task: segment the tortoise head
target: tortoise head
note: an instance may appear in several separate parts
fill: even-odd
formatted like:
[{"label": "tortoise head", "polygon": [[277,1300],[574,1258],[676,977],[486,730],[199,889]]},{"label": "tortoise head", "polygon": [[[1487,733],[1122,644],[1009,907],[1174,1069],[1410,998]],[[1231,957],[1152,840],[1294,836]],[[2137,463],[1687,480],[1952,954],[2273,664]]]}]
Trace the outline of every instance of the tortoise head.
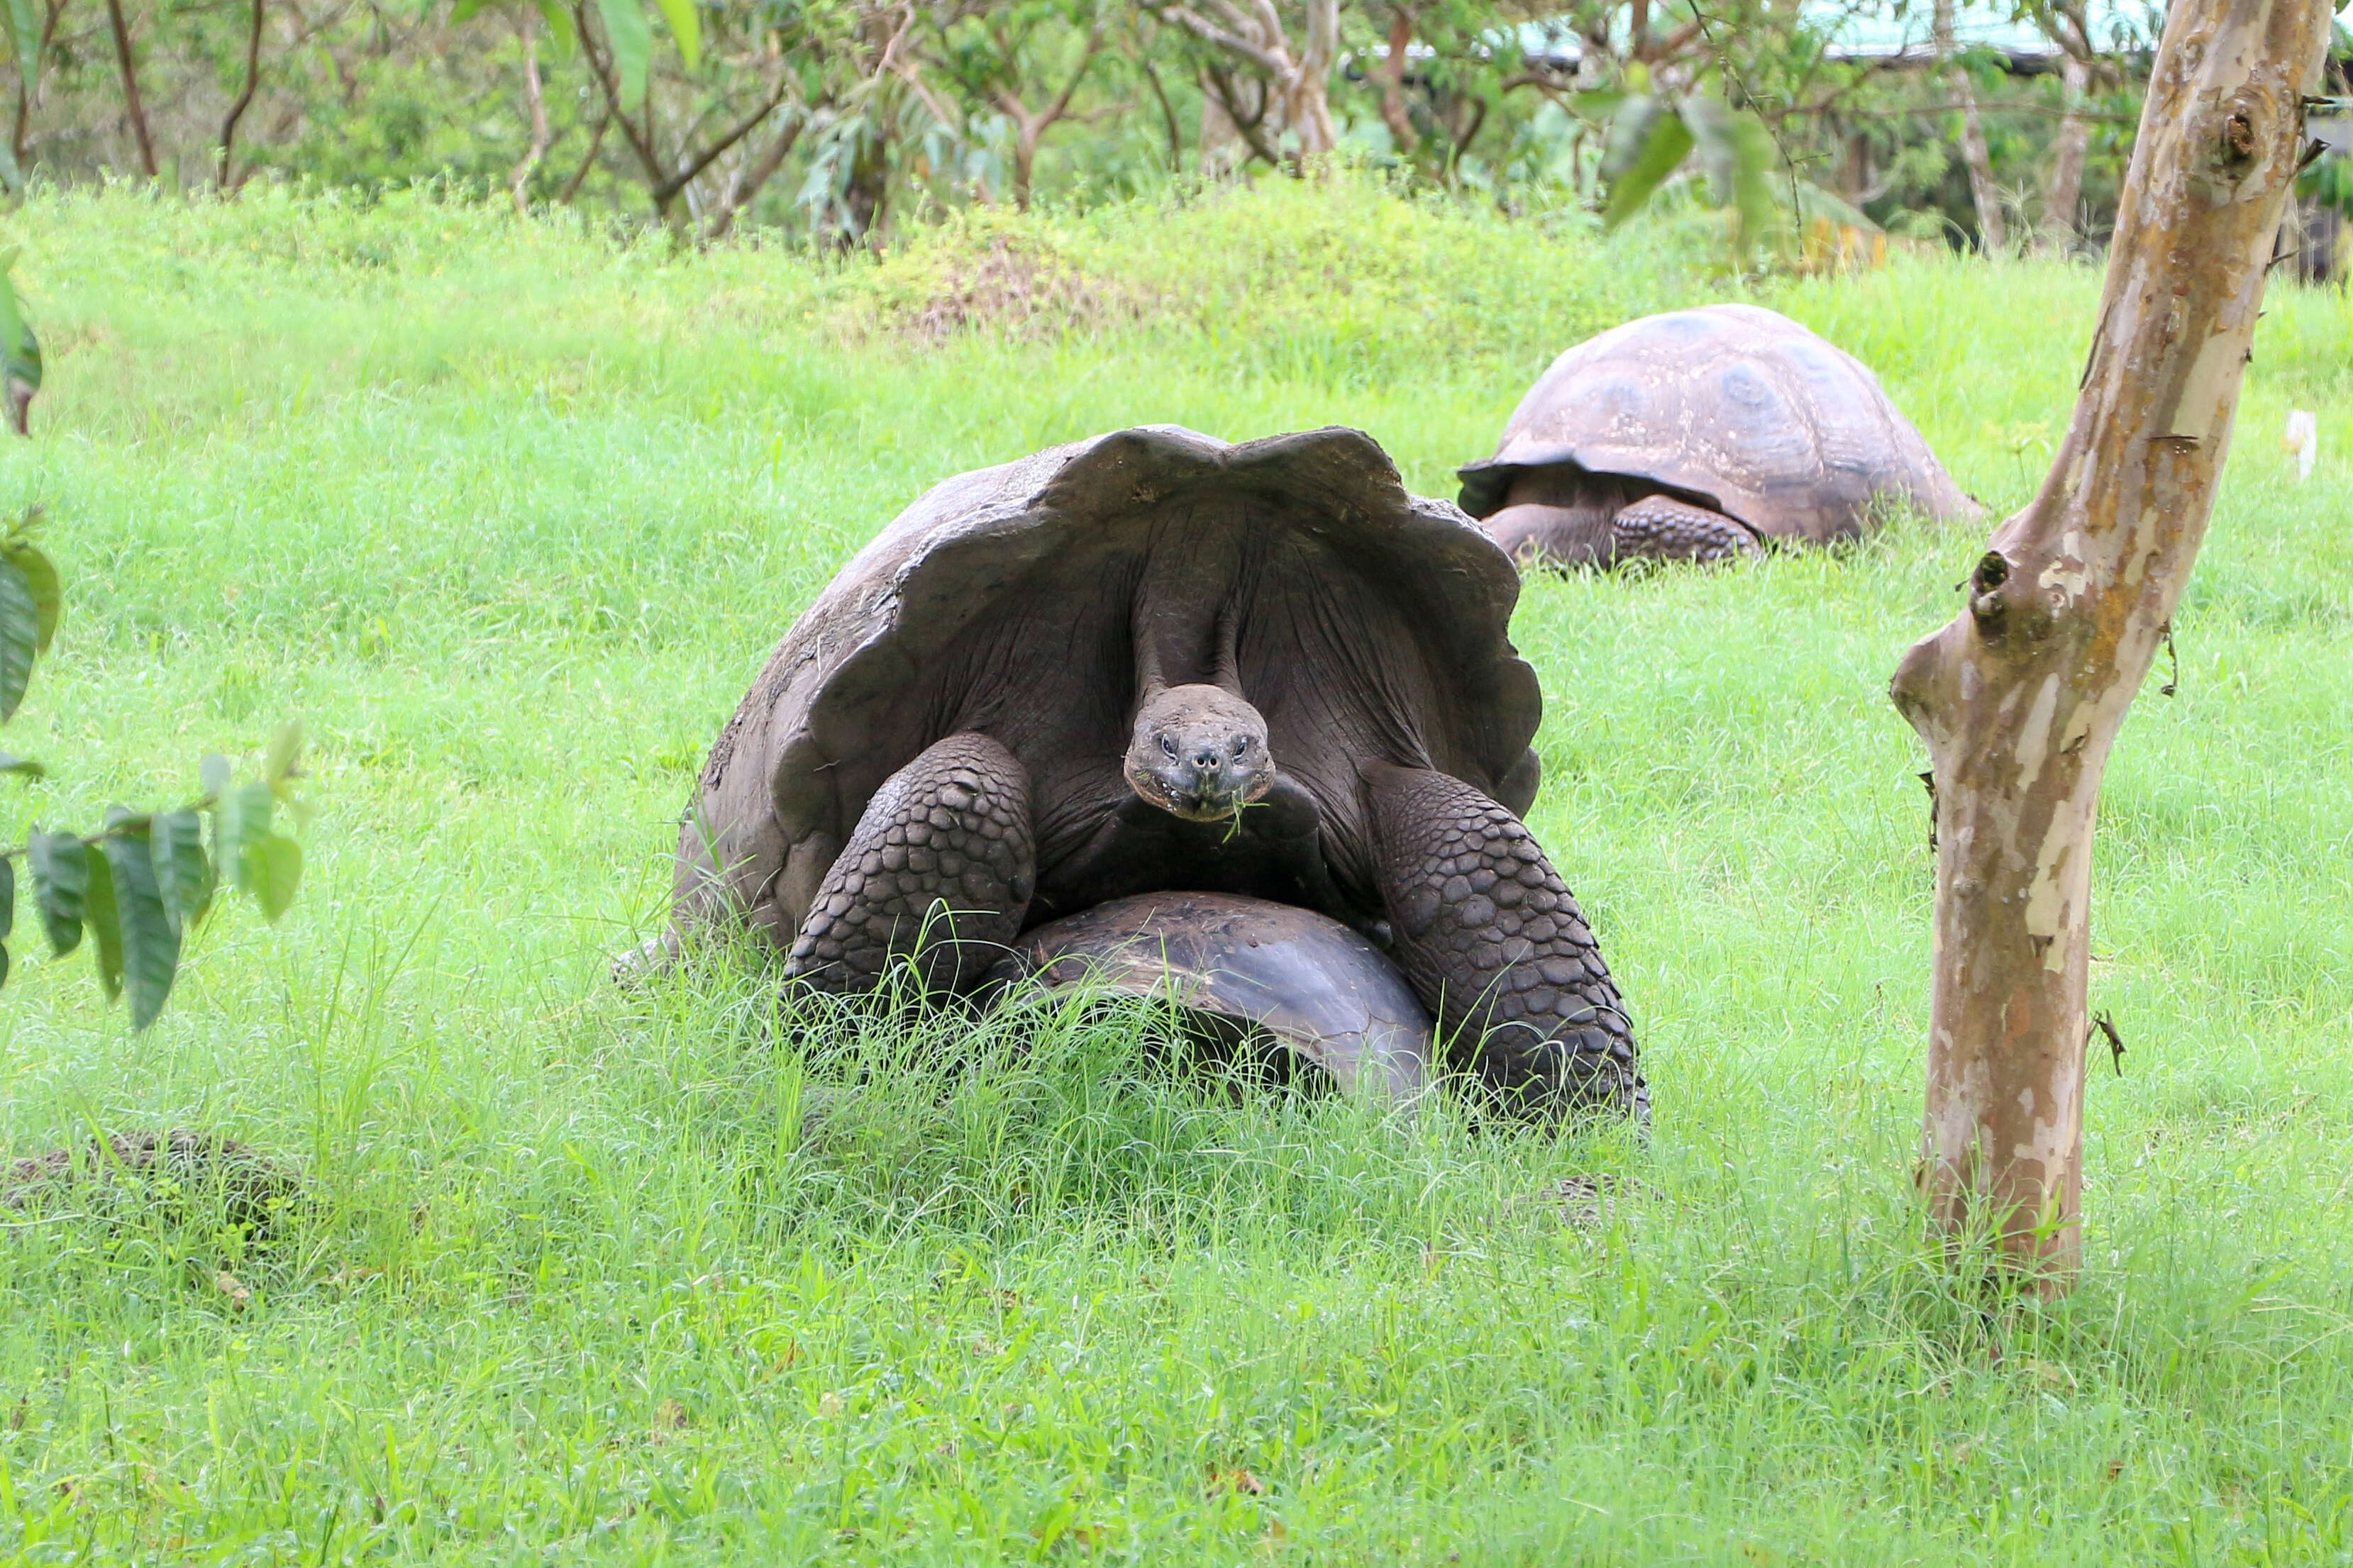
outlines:
[{"label": "tortoise head", "polygon": [[1164,689],[1147,699],[1139,709],[1123,767],[1131,787],[1145,802],[1190,821],[1223,820],[1234,816],[1241,806],[1263,797],[1275,781],[1275,769],[1268,749],[1266,722],[1257,710],[1241,698],[1212,684],[1186,684]]}]

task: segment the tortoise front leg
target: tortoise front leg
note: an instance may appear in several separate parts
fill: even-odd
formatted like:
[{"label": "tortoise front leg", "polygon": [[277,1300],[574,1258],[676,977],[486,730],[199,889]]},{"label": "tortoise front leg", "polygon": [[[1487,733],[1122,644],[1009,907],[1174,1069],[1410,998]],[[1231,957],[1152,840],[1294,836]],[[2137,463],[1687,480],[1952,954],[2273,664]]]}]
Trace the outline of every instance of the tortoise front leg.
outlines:
[{"label": "tortoise front leg", "polygon": [[1034,887],[1034,855],[1027,770],[1001,743],[977,732],[963,732],[938,742],[891,776],[873,795],[850,838],[822,881],[792,949],[788,973],[817,989],[845,994],[874,988],[894,955],[908,955],[926,994],[952,994],[976,983],[1018,934]]},{"label": "tortoise front leg", "polygon": [[1375,841],[1375,871],[1392,926],[1395,957],[1440,1025],[1441,1038],[1491,1089],[1532,1109],[1600,1106],[1648,1121],[1648,1092],[1637,1067],[1637,1049],[1619,994],[1577,903],[1522,821],[1472,786],[1441,773],[1379,763],[1363,769]]},{"label": "tortoise front leg", "polygon": [[1623,561],[1639,555],[1665,560],[1708,562],[1743,555],[1755,556],[1763,553],[1756,535],[1728,515],[1655,493],[1631,502],[1617,510],[1609,524],[1614,560]]}]

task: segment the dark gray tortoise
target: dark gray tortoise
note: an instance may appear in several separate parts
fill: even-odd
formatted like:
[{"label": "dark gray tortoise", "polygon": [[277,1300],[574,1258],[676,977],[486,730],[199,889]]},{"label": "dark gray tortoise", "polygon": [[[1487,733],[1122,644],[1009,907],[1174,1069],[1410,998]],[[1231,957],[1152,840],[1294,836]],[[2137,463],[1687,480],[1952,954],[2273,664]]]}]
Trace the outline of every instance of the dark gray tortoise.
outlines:
[{"label": "dark gray tortoise", "polygon": [[1343,1092],[1402,1108],[1413,1107],[1427,1089],[1432,1021],[1395,965],[1363,936],[1327,916],[1290,905],[1222,893],[1158,891],[1113,900],[1029,929],[1001,966],[1016,997],[1048,1001],[1072,990],[1151,999],[1168,1005],[1191,1038],[1238,1058],[1270,1042],[1314,1064]]},{"label": "dark gray tortoise", "polygon": [[1758,552],[1766,544],[1821,543],[1864,534],[1882,499],[1903,501],[1941,520],[1973,515],[1977,510],[1863,364],[1783,315],[1753,305],[1716,305],[1642,318],[1598,335],[1561,354],[1514,410],[1495,456],[1461,468],[1461,503],[1516,558],[1559,565],[1607,564],[1633,556],[1703,561]]},{"label": "dark gray tortoise", "polygon": [[1376,442],[1337,427],[1234,445],[1169,426],[1117,432],[948,480],[920,499],[855,558],[791,628],[712,750],[681,839],[677,931],[738,910],[786,951],[799,983],[843,994],[874,987],[899,956],[934,994],[971,990],[1024,930],[1126,896],[1171,889],[1240,894],[1322,911],[1384,946],[1467,1066],[1502,1094],[1551,1105],[1601,1104],[1638,1112],[1646,1097],[1620,997],[1577,902],[1520,819],[1537,789],[1538,681],[1505,636],[1519,583],[1511,561],[1452,505],[1410,497]]}]

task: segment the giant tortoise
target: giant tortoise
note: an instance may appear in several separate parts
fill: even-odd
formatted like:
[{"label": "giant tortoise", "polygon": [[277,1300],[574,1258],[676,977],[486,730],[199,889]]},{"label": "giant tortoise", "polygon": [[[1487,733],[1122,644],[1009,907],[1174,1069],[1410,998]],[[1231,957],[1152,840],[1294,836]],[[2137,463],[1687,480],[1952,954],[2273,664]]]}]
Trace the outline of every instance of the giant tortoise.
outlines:
[{"label": "giant tortoise", "polygon": [[1432,1021],[1396,966],[1364,936],[1326,916],[1302,908],[1229,894],[1172,890],[1116,899],[1025,931],[999,966],[1012,998],[1056,1003],[1068,992],[1146,999],[1166,1006],[1187,1040],[1240,1066],[1265,1065],[1268,1056],[1302,1058],[1343,1092],[1390,1106],[1412,1107],[1427,1089]]},{"label": "giant tortoise", "polygon": [[839,994],[871,989],[903,957],[916,984],[937,994],[972,991],[1023,931],[1127,896],[1172,889],[1243,895],[1312,910],[1354,928],[1384,948],[1434,1017],[1451,1058],[1506,1096],[1549,1108],[1592,1104],[1639,1112],[1646,1100],[1620,996],[1577,902],[1520,818],[1536,793],[1540,689],[1505,635],[1519,585],[1512,561],[1453,505],[1409,496],[1382,448],[1363,433],[1336,427],[1232,445],[1176,427],[1124,429],[944,481],[916,501],[847,565],[787,633],[711,752],[681,837],[674,931],[738,910],[786,951],[797,984]]},{"label": "giant tortoise", "polygon": [[1976,510],[1866,366],[1787,317],[1754,305],[1717,305],[1639,318],[1563,353],[1517,405],[1494,457],[1461,468],[1461,504],[1515,558],[1558,565],[1607,564],[1634,556],[1702,561],[1757,552],[1766,544],[1818,543],[1862,535],[1883,500],[1904,502],[1942,520]]}]

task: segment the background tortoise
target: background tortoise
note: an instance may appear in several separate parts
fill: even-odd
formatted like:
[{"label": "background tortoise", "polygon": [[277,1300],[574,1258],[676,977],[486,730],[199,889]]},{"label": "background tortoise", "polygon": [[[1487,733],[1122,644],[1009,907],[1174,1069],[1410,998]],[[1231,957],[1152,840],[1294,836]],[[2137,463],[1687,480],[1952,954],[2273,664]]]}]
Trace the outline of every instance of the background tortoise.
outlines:
[{"label": "background tortoise", "polygon": [[1864,365],[1785,316],[1753,305],[1718,305],[1641,318],[1594,337],[1560,355],[1514,411],[1495,456],[1461,469],[1461,504],[1514,555],[1559,564],[1606,563],[1632,555],[1699,560],[1757,552],[1767,541],[1818,542],[1861,536],[1873,523],[1873,502],[1883,496],[1905,501],[1941,520],[1977,511]]},{"label": "background tortoise", "polygon": [[1334,428],[1234,446],[1171,426],[1118,432],[947,480],[917,501],[850,562],[791,629],[713,748],[681,836],[675,921],[680,931],[733,909],[786,950],[797,980],[837,992],[873,987],[895,955],[911,954],[920,984],[942,994],[971,989],[1022,930],[1129,895],[1170,889],[1236,893],[1318,910],[1386,947],[1463,1062],[1500,1090],[1637,1108],[1642,1090],[1620,998],[1577,903],[1519,818],[1537,789],[1538,682],[1505,637],[1519,584],[1510,560],[1451,505],[1409,496],[1383,451],[1363,433]]}]

